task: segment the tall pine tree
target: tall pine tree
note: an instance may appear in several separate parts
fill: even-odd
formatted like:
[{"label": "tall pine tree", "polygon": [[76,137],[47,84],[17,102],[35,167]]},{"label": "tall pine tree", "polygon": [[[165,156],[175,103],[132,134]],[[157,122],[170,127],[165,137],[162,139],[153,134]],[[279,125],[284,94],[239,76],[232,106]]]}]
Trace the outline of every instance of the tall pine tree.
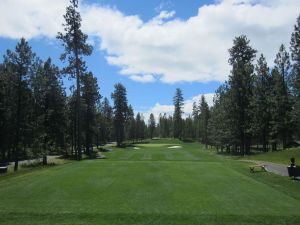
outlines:
[{"label": "tall pine tree", "polygon": [[232,67],[231,73],[229,77],[229,91],[231,102],[230,106],[231,110],[230,115],[231,115],[232,129],[235,139],[235,145],[239,147],[240,154],[244,155],[250,153],[250,142],[251,138],[250,127],[250,101],[252,97],[252,79],[254,67],[252,63],[255,57],[256,51],[249,44],[250,42],[247,37],[243,35],[235,38],[233,42],[233,47],[229,51],[230,54],[229,63]]},{"label": "tall pine tree", "polygon": [[292,83],[291,81],[293,100],[293,104],[292,119],[294,131],[295,138],[300,141],[300,14],[297,19],[296,24],[294,27],[294,32],[292,33],[291,40],[291,48],[290,46],[292,61],[293,59],[292,72]]},{"label": "tall pine tree", "polygon": [[10,76],[10,80],[12,91],[9,93],[15,96],[12,97],[14,101],[10,101],[9,107],[12,114],[12,123],[14,127],[14,146],[13,155],[15,163],[14,168],[15,171],[18,170],[18,166],[19,156],[21,154],[22,146],[24,146],[25,137],[25,133],[29,125],[30,106],[31,92],[29,88],[29,79],[30,69],[33,63],[35,56],[30,47],[24,38],[22,38],[16,47],[15,52],[8,50],[6,55],[4,57],[4,63],[6,66],[6,71]]},{"label": "tall pine tree", "polygon": [[182,122],[183,106],[184,102],[182,90],[179,88],[177,88],[176,91],[175,95],[173,99],[174,108],[173,123],[173,132],[174,138],[180,138],[181,140],[182,134]]},{"label": "tall pine tree", "polygon": [[121,83],[117,83],[114,87],[115,87],[115,89],[111,96],[114,101],[114,107],[113,105],[114,115],[114,124],[115,130],[114,130],[117,143],[117,147],[118,145],[120,147],[124,139],[124,132],[126,119],[127,117],[128,107],[127,102],[128,104],[127,97],[126,89]]},{"label": "tall pine tree", "polygon": [[68,60],[68,66],[65,67],[63,71],[64,73],[76,78],[76,111],[75,130],[77,159],[81,160],[82,156],[81,147],[81,99],[81,80],[86,70],[85,63],[83,59],[83,56],[91,55],[92,51],[92,46],[87,44],[87,40],[88,36],[82,32],[81,27],[81,17],[78,11],[78,0],[70,0],[70,5],[66,9],[66,13],[64,16],[65,21],[63,33],[59,32],[57,38],[62,41],[63,47],[65,48],[65,52],[61,56],[62,61]]}]

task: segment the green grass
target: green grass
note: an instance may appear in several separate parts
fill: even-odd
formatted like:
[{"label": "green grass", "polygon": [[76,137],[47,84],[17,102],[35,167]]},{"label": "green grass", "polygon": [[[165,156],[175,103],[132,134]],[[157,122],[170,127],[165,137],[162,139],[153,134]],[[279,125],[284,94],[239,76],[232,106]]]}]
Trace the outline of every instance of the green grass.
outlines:
[{"label": "green grass", "polygon": [[[104,224],[117,225],[172,224],[176,225],[205,224],[300,224],[300,182],[293,181],[287,178],[267,173],[249,173],[247,164],[226,159],[204,150],[202,146],[196,143],[185,143],[170,140],[166,141],[153,141],[148,144],[136,144],[137,150],[130,147],[123,149],[114,148],[111,152],[103,153],[109,158],[104,160],[87,160],[33,171],[29,173],[12,176],[0,177],[0,224],[31,224]],[[183,148],[175,149],[167,148],[178,144]]]},{"label": "green grass", "polygon": [[253,155],[242,158],[244,159],[255,160],[266,161],[270,162],[279,163],[287,165],[290,164],[290,158],[294,157],[296,159],[296,163],[300,164],[300,148],[289,148],[291,149],[282,150],[274,152],[260,153],[262,154]]}]

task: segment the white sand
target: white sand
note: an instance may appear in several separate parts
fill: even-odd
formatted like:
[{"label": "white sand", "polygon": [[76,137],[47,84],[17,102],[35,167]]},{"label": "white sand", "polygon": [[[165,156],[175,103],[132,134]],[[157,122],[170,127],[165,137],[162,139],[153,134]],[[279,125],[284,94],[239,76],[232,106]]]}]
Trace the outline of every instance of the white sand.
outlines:
[{"label": "white sand", "polygon": [[171,147],[167,147],[173,149],[178,148],[182,148],[182,146],[169,146]]}]

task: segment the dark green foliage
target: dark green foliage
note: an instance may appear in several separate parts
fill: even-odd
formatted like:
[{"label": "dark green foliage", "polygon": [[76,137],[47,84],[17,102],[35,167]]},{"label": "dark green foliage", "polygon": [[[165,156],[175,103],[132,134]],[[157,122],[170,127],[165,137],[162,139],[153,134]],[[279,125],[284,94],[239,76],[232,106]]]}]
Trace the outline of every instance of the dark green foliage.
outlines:
[{"label": "dark green foliage", "polygon": [[291,47],[290,49],[293,62],[292,69],[292,76],[291,83],[293,103],[292,118],[292,122],[294,130],[294,135],[297,140],[300,140],[300,15],[298,16],[296,24],[294,28],[294,32],[292,33],[291,42]]},{"label": "dark green foliage", "polygon": [[100,142],[101,142],[105,143],[113,139],[113,110],[107,98],[105,97],[100,107],[100,112],[98,112],[97,117],[97,140],[96,142],[98,146]]},{"label": "dark green foliage", "polygon": [[173,123],[173,128],[174,134],[173,132],[174,138],[181,138],[182,136],[182,123],[183,105],[184,104],[183,101],[184,101],[183,96],[182,90],[179,88],[177,88],[176,91],[175,95],[173,99],[174,108]]},{"label": "dark green foliage", "polygon": [[193,133],[192,138],[199,139],[199,110],[196,102],[193,102],[192,116],[193,122]]},{"label": "dark green foliage", "polygon": [[122,146],[121,145],[124,139],[124,132],[125,124],[127,116],[128,109],[127,100],[127,96],[126,89],[121,83],[117,83],[114,87],[115,87],[115,89],[111,96],[114,101],[114,107],[113,105],[114,115],[114,126],[115,130],[114,130],[117,143],[118,146]]},{"label": "dark green foliage", "polygon": [[205,99],[204,95],[202,95],[201,98],[199,108],[199,115],[198,119],[199,129],[199,137],[201,138],[201,142],[207,145],[208,143],[208,123],[210,115],[210,112],[209,107]]},{"label": "dark green foliage", "polygon": [[29,84],[30,74],[30,68],[33,63],[35,55],[26,41],[23,37],[18,44],[14,52],[9,49],[4,57],[4,73],[3,71],[4,80],[6,80],[6,89],[8,98],[6,102],[8,107],[7,111],[9,114],[9,120],[12,126],[10,130],[13,141],[13,156],[15,163],[14,170],[18,170],[18,166],[19,156],[21,154],[22,148],[25,144],[27,140],[30,121],[30,107],[32,98]]},{"label": "dark green foliage", "polygon": [[33,94],[33,123],[33,149],[35,149],[37,154],[43,156],[43,160],[44,164],[47,164],[47,154],[55,149],[57,153],[63,153],[59,150],[66,150],[65,135],[66,124],[65,103],[65,93],[62,87],[62,83],[60,80],[59,68],[52,64],[50,57],[45,63],[37,62],[37,69],[31,78],[31,86]]},{"label": "dark green foliage", "polygon": [[127,114],[126,125],[126,137],[127,139],[132,141],[134,144],[134,142],[136,138],[136,122],[134,117],[134,113],[133,109],[131,105],[129,105]]},{"label": "dark green foliage", "polygon": [[251,138],[250,127],[250,120],[251,116],[250,111],[250,101],[252,97],[252,91],[253,71],[254,67],[252,63],[255,57],[256,50],[255,50],[249,45],[250,41],[248,40],[246,36],[241,36],[234,39],[233,43],[233,47],[229,51],[230,55],[229,62],[232,68],[228,83],[229,85],[230,107],[229,112],[231,123],[231,127],[236,147],[239,147],[240,154],[244,155],[250,153],[250,142]]},{"label": "dark green foliage", "polygon": [[255,67],[255,73],[253,87],[253,95],[251,101],[251,132],[254,138],[257,142],[262,143],[263,147],[263,151],[267,151],[269,140],[270,128],[272,116],[271,113],[271,106],[272,80],[267,63],[265,58],[262,54],[257,62],[257,64]]},{"label": "dark green foliage", "polygon": [[173,119],[170,115],[168,118],[165,112],[163,115],[159,114],[159,122],[158,126],[159,132],[159,136],[163,138],[169,137],[173,137]]},{"label": "dark green foliage", "polygon": [[146,127],[143,116],[139,113],[137,113],[135,120],[135,138],[138,140],[143,140],[145,137],[145,129]]},{"label": "dark green foliage", "polygon": [[62,41],[62,44],[66,51],[61,55],[61,61],[68,61],[68,65],[63,69],[63,73],[68,74],[72,77],[76,77],[76,110],[75,131],[77,155],[77,159],[80,160],[82,156],[81,149],[81,98],[81,93],[80,95],[81,88],[80,86],[83,75],[84,76],[86,69],[85,63],[82,56],[89,56],[92,52],[92,47],[86,43],[88,36],[81,31],[81,18],[80,14],[77,10],[78,6],[78,0],[70,0],[70,5],[66,9],[66,13],[64,16],[65,21],[64,28],[64,33],[58,32],[57,38]]},{"label": "dark green foliage", "polygon": [[152,139],[155,131],[156,125],[155,119],[153,113],[151,113],[149,117],[148,124],[150,136],[151,140]]},{"label": "dark green foliage", "polygon": [[290,70],[290,66],[289,55],[285,49],[284,45],[281,45],[278,53],[275,60],[275,66],[272,72],[273,84],[272,90],[273,90],[271,98],[272,109],[271,114],[273,118],[272,119],[271,123],[272,149],[276,151],[278,141],[282,140],[283,149],[285,148],[289,138],[291,136],[291,132],[290,128],[291,126],[290,113],[291,109],[291,105],[289,97],[288,84]]},{"label": "dark green foliage", "polygon": [[228,106],[230,102],[228,86],[229,85],[225,84],[220,86],[216,92],[214,100],[214,104],[210,111],[210,117],[208,123],[208,143],[217,147],[217,149],[221,149],[222,152],[225,147],[227,151],[230,151],[230,147],[234,145],[234,138],[231,127],[231,117],[229,113],[230,110]]},{"label": "dark green foliage", "polygon": [[193,139],[194,133],[193,124],[194,126],[193,122],[193,118],[190,116],[182,120],[183,127],[182,130],[182,138],[186,140],[191,139]]},{"label": "dark green foliage", "polygon": [[85,110],[84,114],[83,115],[84,121],[83,125],[84,124],[85,148],[86,153],[90,156],[91,154],[92,146],[96,132],[96,109],[101,97],[100,95],[96,77],[95,78],[91,72],[86,74],[82,77],[82,85],[83,83],[82,92],[82,97]]}]

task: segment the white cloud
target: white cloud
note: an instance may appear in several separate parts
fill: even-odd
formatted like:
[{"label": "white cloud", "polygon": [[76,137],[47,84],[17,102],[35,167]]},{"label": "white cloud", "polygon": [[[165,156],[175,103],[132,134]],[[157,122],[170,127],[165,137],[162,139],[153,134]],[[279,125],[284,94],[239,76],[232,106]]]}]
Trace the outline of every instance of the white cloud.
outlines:
[{"label": "white cloud", "polygon": [[[156,79],[166,83],[183,82],[195,82],[224,81],[229,73],[230,69],[227,62],[228,58],[228,50],[232,45],[232,38],[245,33],[249,38],[253,47],[266,55],[269,63],[273,62],[275,55],[281,43],[288,45],[293,27],[299,14],[300,0],[218,0],[215,4],[205,5],[198,9],[198,14],[186,20],[181,20],[175,17],[175,12],[162,11],[155,17],[149,21],[142,21],[140,17],[133,15],[128,16],[115,9],[94,4],[89,4],[84,0],[80,6],[83,21],[82,23],[84,31],[95,38],[101,39],[100,49],[105,51],[107,55],[107,62],[120,68],[120,73],[138,82],[152,82]],[[43,36],[54,38],[57,32],[62,30],[61,25],[68,0],[2,0],[0,10],[0,36],[15,38],[23,36],[28,38]]]},{"label": "white cloud", "polygon": [[[174,110],[174,106],[172,105],[163,105],[159,103],[156,103],[155,105],[148,110],[143,112],[142,112],[146,121],[148,121],[149,117],[152,112],[155,117],[156,121],[157,122],[159,118],[159,114],[163,115],[165,112],[167,116],[172,115],[173,115]],[[202,94],[195,96],[185,101],[184,102],[183,112],[184,111],[183,117],[185,118],[192,114],[193,106],[193,104],[195,101],[198,106],[202,95]],[[213,99],[215,95],[214,93],[205,93],[207,94],[203,94],[207,102],[210,107],[213,105]]]},{"label": "white cloud", "polygon": [[17,39],[23,37],[27,38],[31,38],[39,36],[44,36],[49,37],[54,39],[57,34],[57,32],[62,30],[61,25],[64,21],[62,16],[65,12],[65,9],[69,1],[65,0],[1,0],[0,5],[0,36],[5,37]]},{"label": "white cloud", "polygon": [[140,75],[142,76],[137,75],[134,75],[130,76],[130,78],[131,79],[138,82],[145,83],[153,82],[155,81],[155,77],[154,79],[153,75]]}]

